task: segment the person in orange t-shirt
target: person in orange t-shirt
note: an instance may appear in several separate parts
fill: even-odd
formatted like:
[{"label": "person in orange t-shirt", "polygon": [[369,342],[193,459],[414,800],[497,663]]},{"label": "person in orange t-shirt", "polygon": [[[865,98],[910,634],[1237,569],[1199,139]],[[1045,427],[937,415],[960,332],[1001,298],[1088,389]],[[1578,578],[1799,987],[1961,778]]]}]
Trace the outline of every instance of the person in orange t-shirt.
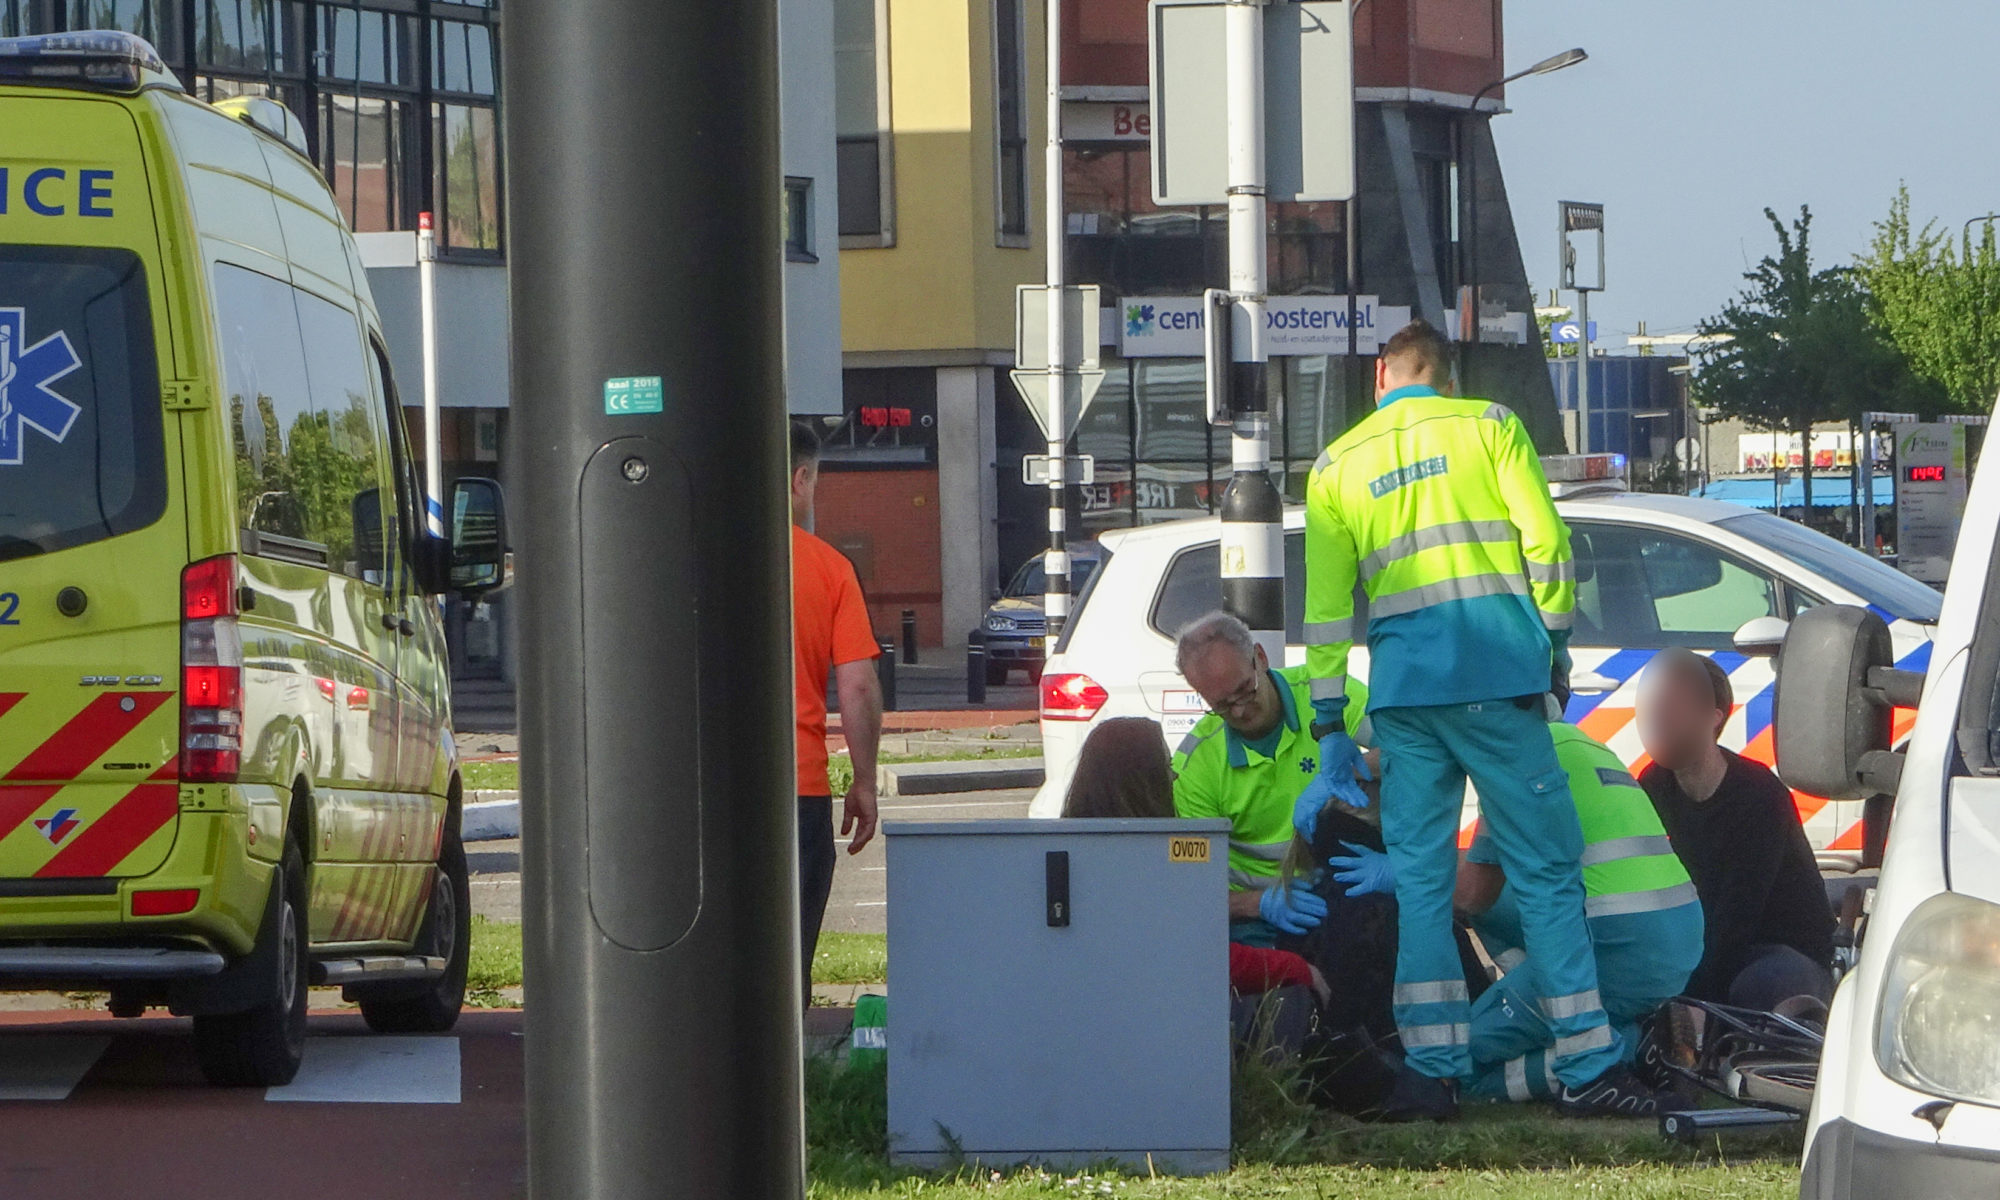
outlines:
[{"label": "person in orange t-shirt", "polygon": [[874,837],[878,822],[876,759],[884,706],[874,661],[880,654],[854,568],[843,554],[805,528],[811,523],[818,472],[819,441],[813,432],[794,423],[791,438],[792,559],[796,745],[801,885],[801,939],[806,997],[810,1001],[811,966],[832,883],[836,861],[826,740],[826,694],[829,669],[834,676],[842,727],[853,769],[853,781],[844,798],[841,836],[851,836],[847,853],[856,855]]}]

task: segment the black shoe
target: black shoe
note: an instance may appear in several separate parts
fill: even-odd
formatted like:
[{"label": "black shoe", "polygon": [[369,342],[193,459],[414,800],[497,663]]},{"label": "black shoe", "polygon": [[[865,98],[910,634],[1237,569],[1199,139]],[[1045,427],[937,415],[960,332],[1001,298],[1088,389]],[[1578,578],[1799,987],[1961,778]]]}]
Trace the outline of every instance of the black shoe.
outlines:
[{"label": "black shoe", "polygon": [[1621,1064],[1610,1069],[1588,1084],[1581,1087],[1564,1086],[1555,1101],[1556,1108],[1566,1116],[1586,1116],[1656,1117],[1663,1108],[1661,1094],[1643,1084],[1630,1067]]},{"label": "black shoe", "polygon": [[1443,1122],[1455,1120],[1459,1114],[1456,1081],[1431,1078],[1420,1074],[1405,1063],[1398,1066],[1394,1084],[1378,1109],[1368,1115],[1371,1119],[1386,1123],[1405,1123],[1421,1121]]}]

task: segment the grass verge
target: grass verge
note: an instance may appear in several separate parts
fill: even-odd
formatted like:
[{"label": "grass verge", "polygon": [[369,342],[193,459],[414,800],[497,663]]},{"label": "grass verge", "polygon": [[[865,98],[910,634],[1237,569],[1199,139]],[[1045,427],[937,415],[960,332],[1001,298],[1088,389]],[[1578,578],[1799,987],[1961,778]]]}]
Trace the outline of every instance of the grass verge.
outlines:
[{"label": "grass verge", "polygon": [[475,914],[472,918],[470,957],[467,984],[467,1004],[474,1007],[511,1007],[515,1002],[504,995],[500,989],[521,986],[523,969],[522,928],[518,923],[493,921]]},{"label": "grass verge", "polygon": [[1796,1196],[1799,1135],[1794,1131],[1686,1147],[1661,1140],[1652,1121],[1562,1119],[1541,1106],[1474,1105],[1452,1125],[1373,1126],[1312,1108],[1299,1098],[1296,1072],[1249,1063],[1235,1072],[1233,1097],[1234,1169],[1225,1175],[1198,1179],[1156,1178],[1115,1169],[1061,1172],[1016,1168],[992,1170],[971,1162],[936,1175],[900,1170],[887,1165],[886,1071],[880,1062],[850,1067],[830,1054],[809,1060],[806,1073],[810,1191],[814,1200],[916,1196],[937,1200],[992,1200],[1059,1195],[1112,1195],[1142,1200],[1214,1200],[1288,1196],[1369,1200],[1416,1196],[1439,1199],[1617,1196],[1629,1200],[1730,1196],[1773,1200]]},{"label": "grass verge", "polygon": [[887,974],[886,935],[870,933],[829,933],[820,934],[812,968],[812,982],[818,984],[873,984],[886,982]]},{"label": "grass verge", "polygon": [[[522,927],[519,923],[494,921],[476,914],[472,919],[471,954],[468,975],[468,1002],[480,1006],[511,1005],[501,994],[501,989],[522,986]],[[813,967],[813,982],[832,984],[866,984],[886,981],[886,935],[859,933],[826,933],[821,936]]]},{"label": "grass verge", "polygon": [[[1041,746],[1032,744],[1006,743],[993,747],[943,753],[885,754],[878,756],[882,764],[1021,759],[1041,756]],[[516,760],[467,761],[461,765],[461,778],[466,789],[474,791],[510,791],[519,789],[519,766]],[[844,751],[830,757],[831,794],[837,797],[845,794],[852,781],[852,765]]]}]

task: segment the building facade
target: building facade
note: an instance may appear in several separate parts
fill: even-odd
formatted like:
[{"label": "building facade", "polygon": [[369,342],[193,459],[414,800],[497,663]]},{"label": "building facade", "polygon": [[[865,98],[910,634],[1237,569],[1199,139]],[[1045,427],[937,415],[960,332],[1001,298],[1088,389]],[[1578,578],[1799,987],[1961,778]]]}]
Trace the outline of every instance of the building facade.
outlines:
[{"label": "building facade", "polygon": [[[822,488],[821,531],[857,561],[879,631],[914,608],[923,643],[956,645],[974,628],[994,587],[1045,548],[1047,489],[1022,483],[1021,457],[1044,453],[1043,435],[1012,387],[1014,287],[1043,279],[1041,0],[835,0],[842,186],[844,406]],[[1460,344],[1465,389],[1514,406],[1549,450],[1560,448],[1561,427],[1489,122],[1504,106],[1502,18],[1500,0],[1367,0],[1354,10],[1358,195],[1352,202],[1271,205],[1270,291],[1334,313],[1351,292],[1368,327],[1357,348],[1304,345],[1271,362],[1276,482],[1295,500],[1319,451],[1371,408],[1374,338],[1415,315],[1452,332],[1478,324],[1485,338]],[[1088,532],[1213,512],[1230,472],[1228,434],[1206,424],[1198,351],[1152,337],[1158,314],[1226,281],[1226,216],[1223,208],[1162,208],[1151,201],[1146,0],[1063,0],[1064,237],[1068,280],[1101,287],[1104,382],[1077,435],[1077,449],[1095,457],[1095,483],[1074,490],[1070,529]]]},{"label": "building facade", "polygon": [[995,423],[1018,406],[1006,374],[1013,361],[1015,288],[1043,278],[1042,147],[1044,142],[1043,5],[1037,0],[834,0],[838,123],[844,396],[821,476],[817,530],[855,562],[878,634],[896,630],[902,610],[914,611],[922,645],[962,644],[996,586],[1002,554],[996,477],[1021,468],[996,458]]},{"label": "building facade", "polygon": [[[504,181],[499,119],[503,98],[499,51],[505,20],[498,0],[0,0],[0,36],[92,29],[121,29],[149,39],[194,96],[207,100],[254,94],[281,100],[302,119],[309,156],[326,177],[360,244],[412,431],[422,430],[423,374],[416,235],[419,213],[432,213],[439,257],[436,269],[441,454],[446,474],[504,475],[510,397]],[[821,0],[779,0],[787,400],[793,413],[838,412],[841,404],[838,162],[847,154],[835,137],[834,15]],[[504,593],[454,624],[454,649],[462,672],[510,674]]]}]

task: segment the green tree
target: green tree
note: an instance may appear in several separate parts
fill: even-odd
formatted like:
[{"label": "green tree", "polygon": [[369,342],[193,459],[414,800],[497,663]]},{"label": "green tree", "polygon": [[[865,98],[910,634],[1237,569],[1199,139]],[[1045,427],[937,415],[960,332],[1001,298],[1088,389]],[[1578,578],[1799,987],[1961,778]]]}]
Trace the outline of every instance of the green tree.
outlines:
[{"label": "green tree", "polygon": [[1976,242],[1967,228],[1958,244],[1933,221],[1916,230],[1911,217],[1907,187],[1900,188],[1885,220],[1876,223],[1871,250],[1857,259],[1857,269],[1867,284],[1872,315],[1918,376],[1939,386],[1950,409],[1967,413],[1989,412],[2000,389],[2000,250],[1989,222]]},{"label": "green tree", "polygon": [[[1768,208],[1763,210],[1777,237],[1778,249],[1745,274],[1746,288],[1718,314],[1699,323],[1698,334],[1717,339],[1700,350],[1705,365],[1698,378],[1701,402],[1758,428],[1798,434],[1806,446],[1814,423],[1831,420],[1855,422],[1863,411],[1910,404],[1925,389],[1912,377],[1901,356],[1873,322],[1864,277],[1850,267],[1814,268],[1810,240],[1811,213],[1804,206],[1789,228]],[[1812,473],[1809,466],[1802,474],[1806,506],[1811,506]]]}]

